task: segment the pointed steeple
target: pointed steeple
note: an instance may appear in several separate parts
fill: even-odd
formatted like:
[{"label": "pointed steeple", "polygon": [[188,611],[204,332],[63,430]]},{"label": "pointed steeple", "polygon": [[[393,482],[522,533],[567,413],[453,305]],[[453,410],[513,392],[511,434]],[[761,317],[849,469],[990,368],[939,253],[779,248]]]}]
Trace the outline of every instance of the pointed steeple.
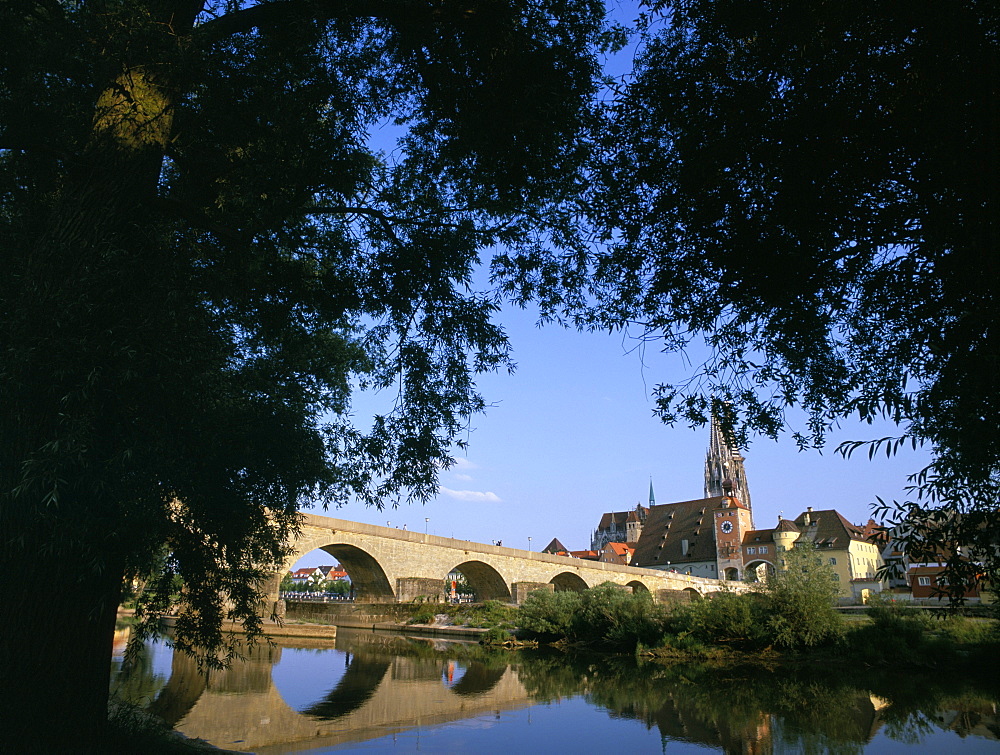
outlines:
[{"label": "pointed steeple", "polygon": [[717,418],[713,415],[711,420],[710,441],[705,464],[705,483],[704,494],[706,498],[731,495],[748,508],[752,507],[743,463],[744,459],[737,448],[726,439]]},{"label": "pointed steeple", "polygon": [[655,505],[655,500],[652,480],[650,476],[649,494],[649,498],[648,500],[649,506]]}]

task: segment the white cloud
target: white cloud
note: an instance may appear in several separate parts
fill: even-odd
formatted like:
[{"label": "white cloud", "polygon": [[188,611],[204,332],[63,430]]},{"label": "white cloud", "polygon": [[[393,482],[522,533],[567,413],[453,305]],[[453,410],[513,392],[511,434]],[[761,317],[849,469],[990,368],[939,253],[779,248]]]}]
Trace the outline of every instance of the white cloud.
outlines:
[{"label": "white cloud", "polygon": [[473,502],[500,502],[501,500],[494,492],[484,492],[465,490],[453,490],[440,486],[439,493],[458,500]]},{"label": "white cloud", "polygon": [[455,458],[455,462],[450,469],[459,470],[466,470],[477,469],[479,466],[465,458],[459,457]]},{"label": "white cloud", "polygon": [[462,481],[470,481],[474,478],[470,475],[459,473],[454,473],[453,476],[456,479]]}]

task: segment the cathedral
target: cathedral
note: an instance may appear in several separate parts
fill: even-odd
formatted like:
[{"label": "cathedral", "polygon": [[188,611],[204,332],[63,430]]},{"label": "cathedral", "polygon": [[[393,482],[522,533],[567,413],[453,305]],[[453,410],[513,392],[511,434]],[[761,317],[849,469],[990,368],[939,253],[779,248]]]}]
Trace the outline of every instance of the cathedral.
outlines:
[{"label": "cathedral", "polygon": [[599,552],[610,543],[621,542],[634,549],[630,564],[650,568],[673,569],[701,577],[743,579],[741,545],[743,533],[754,530],[743,457],[737,448],[725,438],[719,423],[713,417],[705,463],[704,498],[693,501],[656,505],[652,482],[650,482],[648,506],[638,505],[633,510],[605,513],[592,537],[591,550]]},{"label": "cathedral", "polygon": [[841,584],[841,596],[854,598],[883,589],[877,573],[883,561],[873,539],[875,523],[853,524],[835,510],[814,510],[811,506],[793,520],[779,518],[775,528],[755,529],[744,459],[738,448],[726,438],[718,422],[712,419],[704,475],[704,498],[667,504],[656,504],[650,482],[648,505],[626,511],[605,513],[592,539],[591,550],[599,553],[624,543],[629,551],[627,563],[638,567],[668,570],[700,577],[731,580],[763,577],[765,573],[784,567],[783,553],[802,541],[812,542]]},{"label": "cathedral", "polygon": [[659,505],[650,507],[640,538],[636,542],[632,565],[676,571],[694,576],[721,579],[740,580],[744,578],[743,542],[745,534],[754,530],[753,516],[743,457],[738,448],[726,438],[717,420],[713,417],[710,429],[710,440],[705,463],[703,499]]}]

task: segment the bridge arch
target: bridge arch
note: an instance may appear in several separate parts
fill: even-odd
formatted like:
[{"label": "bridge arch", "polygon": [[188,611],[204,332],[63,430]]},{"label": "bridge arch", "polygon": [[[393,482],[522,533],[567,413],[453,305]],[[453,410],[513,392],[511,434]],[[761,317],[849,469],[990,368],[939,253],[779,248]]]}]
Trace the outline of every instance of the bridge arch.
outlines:
[{"label": "bridge arch", "polygon": [[764,581],[767,577],[775,573],[774,565],[770,562],[765,560],[756,560],[748,563],[745,567],[745,574],[751,581],[760,582]]},{"label": "bridge arch", "polygon": [[627,583],[626,586],[632,588],[633,594],[644,593],[648,593],[650,592],[647,586],[642,582],[638,580],[634,580]]},{"label": "bridge arch", "polygon": [[580,576],[572,572],[563,572],[553,577],[549,582],[554,585],[555,591],[571,591],[580,592],[588,588],[587,582]]},{"label": "bridge arch", "polygon": [[702,599],[702,595],[696,588],[692,587],[687,587],[682,590],[688,594],[691,601],[694,601]]},{"label": "bridge arch", "polygon": [[365,654],[351,656],[348,667],[334,688],[327,693],[322,700],[317,701],[300,712],[308,716],[322,720],[335,720],[346,716],[363,707],[374,694],[385,678],[391,666],[391,659],[374,656],[369,657]]},{"label": "bridge arch", "polygon": [[354,545],[342,543],[324,545],[319,548],[337,560],[350,577],[356,598],[360,601],[381,602],[390,602],[395,599],[395,594],[385,571],[376,558],[366,551]]},{"label": "bridge arch", "polygon": [[507,671],[507,666],[501,666],[494,668],[490,668],[478,662],[471,662],[466,668],[464,673],[459,680],[449,688],[452,693],[461,696],[475,696],[484,694],[492,690]]},{"label": "bridge arch", "polygon": [[453,570],[461,572],[465,576],[470,587],[473,591],[477,601],[498,600],[507,602],[511,601],[511,592],[504,577],[492,566],[479,560],[470,560],[455,566]]}]

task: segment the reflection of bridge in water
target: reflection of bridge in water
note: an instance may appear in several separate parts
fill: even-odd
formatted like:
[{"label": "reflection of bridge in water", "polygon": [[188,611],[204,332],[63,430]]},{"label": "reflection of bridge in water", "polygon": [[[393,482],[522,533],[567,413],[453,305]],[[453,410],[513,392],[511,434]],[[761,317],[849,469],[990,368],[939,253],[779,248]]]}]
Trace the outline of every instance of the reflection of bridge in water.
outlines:
[{"label": "reflection of bridge in water", "polygon": [[186,736],[202,738],[221,748],[267,752],[263,748],[292,743],[304,749],[366,740],[409,730],[522,707],[531,702],[515,668],[505,665],[495,668],[469,662],[460,678],[453,678],[461,670],[450,660],[388,656],[398,638],[385,638],[386,648],[338,642],[337,649],[346,651],[346,668],[321,698],[310,702],[301,712],[289,705],[271,675],[285,651],[330,646],[326,643],[284,641],[282,647],[257,646],[251,658],[224,671],[211,673],[206,681],[188,655],[174,653],[170,679],[149,709]]}]

